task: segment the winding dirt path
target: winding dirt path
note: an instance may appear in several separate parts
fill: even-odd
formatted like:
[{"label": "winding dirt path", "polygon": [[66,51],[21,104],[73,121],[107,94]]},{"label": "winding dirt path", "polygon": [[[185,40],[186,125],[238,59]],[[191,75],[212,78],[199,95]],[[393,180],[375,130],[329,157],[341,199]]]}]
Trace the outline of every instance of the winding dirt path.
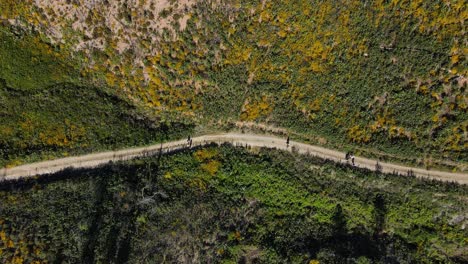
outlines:
[{"label": "winding dirt path", "polygon": [[[113,161],[126,160],[156,153],[160,151],[164,153],[179,149],[188,148],[187,140],[182,140],[153,145],[146,147],[125,149],[117,151],[111,151],[59,159],[28,164],[8,169],[6,168],[0,169],[0,181],[5,181],[56,172],[70,167],[77,168],[90,168]],[[323,158],[329,159],[336,162],[345,163],[344,157],[345,153],[320,147],[297,142],[291,140],[289,146],[286,145],[286,140],[282,138],[265,135],[230,133],[200,136],[193,138],[192,146],[200,145],[213,142],[216,143],[223,143],[227,142],[236,145],[247,145],[255,147],[266,147],[292,151],[293,150],[303,154],[308,153]],[[356,156],[355,163],[357,167],[373,170],[377,169],[387,173],[395,172],[404,175],[412,174],[418,177],[423,177],[447,181],[452,181],[464,184],[468,184],[468,174],[439,171],[435,171],[381,162],[377,167],[377,161]]]}]

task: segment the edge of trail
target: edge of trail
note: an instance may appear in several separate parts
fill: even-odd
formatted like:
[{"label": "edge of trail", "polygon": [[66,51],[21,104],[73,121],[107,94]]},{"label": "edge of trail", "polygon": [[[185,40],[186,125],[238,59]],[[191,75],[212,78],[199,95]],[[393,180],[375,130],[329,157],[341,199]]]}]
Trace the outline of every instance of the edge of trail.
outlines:
[{"label": "edge of trail", "polygon": [[[150,145],[146,147],[130,148],[120,150],[103,152],[89,154],[27,164],[11,168],[4,168],[0,169],[0,182],[32,177],[57,172],[67,168],[92,168],[113,161],[125,160],[159,153],[160,152],[170,152],[176,150],[185,149],[189,147],[186,139]],[[282,150],[295,151],[301,154],[308,154],[340,163],[346,163],[344,152],[329,149],[318,146],[292,141],[292,139],[287,147],[286,139],[274,136],[248,133],[244,134],[238,133],[225,133],[219,134],[204,135],[192,138],[192,147],[212,143],[230,143],[234,145],[274,148]],[[468,174],[431,170],[384,162],[360,157],[355,157],[356,168],[366,168],[374,171],[378,170],[384,173],[397,173],[403,175],[413,175],[418,177],[425,178],[456,182],[462,184],[468,184]]]}]

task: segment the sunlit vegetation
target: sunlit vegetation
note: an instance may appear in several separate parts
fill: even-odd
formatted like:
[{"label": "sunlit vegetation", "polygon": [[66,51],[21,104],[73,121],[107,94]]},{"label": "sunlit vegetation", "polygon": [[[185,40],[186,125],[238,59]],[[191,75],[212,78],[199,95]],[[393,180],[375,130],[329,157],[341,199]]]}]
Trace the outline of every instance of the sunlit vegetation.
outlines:
[{"label": "sunlit vegetation", "polygon": [[172,122],[166,122],[159,119],[149,119],[139,110],[127,102],[114,95],[103,92],[96,88],[79,86],[71,84],[59,84],[32,91],[17,91],[7,86],[5,82],[0,79],[0,167],[18,165],[23,162],[54,158],[58,156],[74,155],[107,149],[120,148],[127,146],[142,145],[186,136],[191,130],[192,126],[188,124]]},{"label": "sunlit vegetation", "polygon": [[[7,85],[13,88],[25,90],[37,88],[64,82],[72,82],[77,79],[77,75],[72,66],[66,60],[63,53],[58,52],[54,47],[42,41],[39,36],[33,35],[25,35],[19,40],[13,33],[5,31],[8,29],[0,27],[0,41],[1,45],[0,54],[0,78],[6,81]],[[15,32],[19,29],[12,28],[9,29],[18,34],[22,35],[26,32]]]},{"label": "sunlit vegetation", "polygon": [[264,96],[260,99],[261,100],[250,102],[248,98],[247,100],[244,104],[243,109],[240,116],[241,120],[246,121],[250,121],[257,120],[261,117],[264,116],[268,116],[272,110],[271,102]]},{"label": "sunlit vegetation", "polygon": [[[265,0],[209,1],[113,1],[109,4],[81,1],[24,1],[17,5],[12,1],[3,1],[0,14],[5,32],[16,31],[15,41],[8,39],[6,43],[31,43],[26,47],[15,47],[11,50],[29,50],[37,55],[24,54],[23,58],[37,58],[15,65],[8,63],[0,65],[0,72],[9,85],[15,88],[32,88],[72,80],[91,82],[98,87],[109,87],[146,111],[150,116],[158,116],[164,120],[205,124],[209,122],[242,120],[267,123],[287,128],[306,137],[315,136],[323,138],[333,147],[354,147],[412,159],[427,158],[452,162],[468,162],[467,124],[468,120],[466,23],[468,12],[464,0],[411,1],[407,0],[381,1],[310,1],[306,0],[272,1]],[[64,71],[61,62],[64,58],[74,63]],[[20,51],[11,52],[9,47],[4,55],[12,56]]]},{"label": "sunlit vegetation", "polygon": [[147,263],[174,262],[211,263],[464,263],[468,260],[467,249],[467,186],[419,180],[407,176],[385,175],[334,164],[320,159],[264,149],[246,149],[223,145],[189,150],[169,155],[143,158],[128,162],[109,165],[93,170],[66,171],[44,178],[6,184],[0,187],[0,261],[10,263],[73,262],[77,263],[112,262]]},{"label": "sunlit vegetation", "polygon": [[[1,0],[0,8],[0,167],[10,167],[33,161],[184,138],[196,131],[241,121],[281,127],[282,134],[337,148],[356,150],[357,154],[408,161],[429,167],[440,160],[463,167],[468,161],[468,80],[466,26],[468,12],[465,0],[400,0],[382,1],[343,0],[331,1],[305,0],[166,1],[162,0],[123,1],[59,0],[23,1]],[[212,146],[160,157],[149,157],[105,166],[95,170],[65,171],[49,177],[2,185],[0,193],[0,263],[190,262],[211,263],[467,263],[467,187],[356,170],[314,158],[267,150]]]}]

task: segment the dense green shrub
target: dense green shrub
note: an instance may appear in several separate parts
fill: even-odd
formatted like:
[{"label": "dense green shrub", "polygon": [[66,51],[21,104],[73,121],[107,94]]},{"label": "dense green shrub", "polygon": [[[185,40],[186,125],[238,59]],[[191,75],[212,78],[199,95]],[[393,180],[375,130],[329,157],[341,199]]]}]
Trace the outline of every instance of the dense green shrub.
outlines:
[{"label": "dense green shrub", "polygon": [[193,125],[182,123],[168,122],[155,118],[150,119],[141,111],[128,102],[115,95],[104,92],[99,88],[78,86],[70,83],[64,83],[50,86],[40,90],[26,91],[15,90],[7,86],[4,81],[0,78],[0,131],[0,167],[17,165],[25,161],[33,161],[109,149],[121,148],[126,146],[143,145],[183,137],[189,134]]},{"label": "dense green shrub", "polygon": [[219,147],[211,146],[167,155],[139,159],[125,163],[111,164],[92,170],[67,170],[47,177],[2,185],[0,193],[0,255],[4,262],[15,259],[84,262],[115,262],[146,263],[162,262],[221,263],[255,262],[262,263],[304,263],[315,260],[325,263],[355,262],[360,263],[417,263],[421,262],[462,263],[467,261],[465,220],[467,187],[454,184],[420,180],[411,177],[381,174],[353,168],[312,157],[294,155],[286,152],[257,149],[250,150],[224,145]]}]

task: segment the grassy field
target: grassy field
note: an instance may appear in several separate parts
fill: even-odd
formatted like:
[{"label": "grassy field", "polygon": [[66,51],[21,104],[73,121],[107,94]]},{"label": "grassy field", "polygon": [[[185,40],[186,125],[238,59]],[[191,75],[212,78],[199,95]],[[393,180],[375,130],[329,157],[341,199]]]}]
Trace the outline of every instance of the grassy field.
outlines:
[{"label": "grassy field", "polygon": [[45,88],[49,86],[65,82],[77,82],[79,78],[77,73],[73,66],[72,61],[68,61],[60,51],[55,47],[46,43],[36,34],[29,34],[26,32],[17,31],[12,28],[0,27],[0,41],[1,45],[0,54],[0,78],[5,82],[8,87],[20,90],[31,90]]},{"label": "grassy field", "polygon": [[2,185],[0,193],[0,260],[15,263],[41,261],[140,263],[168,262],[215,263],[353,263],[462,263],[468,261],[466,219],[468,190],[466,186],[427,181],[393,175],[385,175],[344,166],[337,166],[327,161],[280,151],[236,148],[228,145],[211,146],[160,157],[149,157],[128,162],[107,165],[95,170],[69,170],[44,178]]}]

